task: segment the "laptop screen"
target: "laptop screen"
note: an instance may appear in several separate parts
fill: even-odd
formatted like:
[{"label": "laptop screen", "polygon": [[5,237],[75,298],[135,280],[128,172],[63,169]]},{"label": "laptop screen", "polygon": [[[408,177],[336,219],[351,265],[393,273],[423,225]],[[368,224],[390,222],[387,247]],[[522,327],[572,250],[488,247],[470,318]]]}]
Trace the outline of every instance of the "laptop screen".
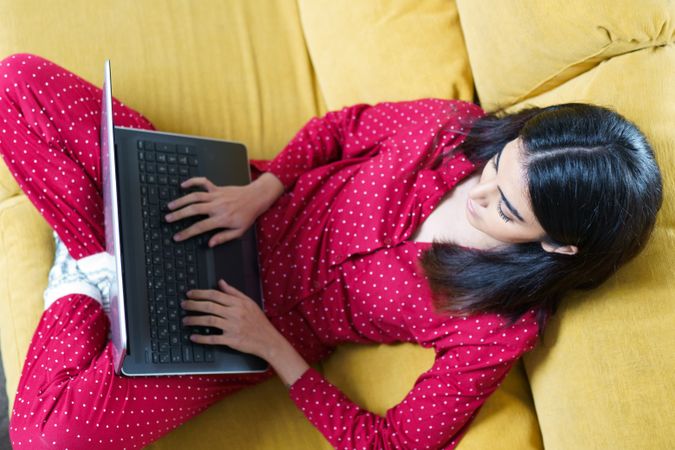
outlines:
[{"label": "laptop screen", "polygon": [[122,285],[122,274],[119,223],[118,198],[113,127],[112,94],[110,61],[106,59],[104,71],[104,82],[102,92],[102,103],[100,136],[101,164],[103,191],[106,250],[111,259],[115,261],[115,275],[110,287],[110,316],[113,347],[113,360],[116,373],[120,373],[122,364],[127,348],[127,335],[124,302],[124,291]]}]

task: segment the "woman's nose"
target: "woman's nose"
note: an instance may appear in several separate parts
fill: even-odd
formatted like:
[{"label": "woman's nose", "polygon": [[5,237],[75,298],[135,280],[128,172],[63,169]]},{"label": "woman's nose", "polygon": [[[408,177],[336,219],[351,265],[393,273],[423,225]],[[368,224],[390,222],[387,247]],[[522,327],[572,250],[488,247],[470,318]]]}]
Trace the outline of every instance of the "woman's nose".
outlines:
[{"label": "woman's nose", "polygon": [[469,193],[469,196],[473,202],[477,204],[482,207],[487,207],[490,201],[491,196],[496,189],[495,182],[492,180],[484,180],[478,184],[473,187]]}]

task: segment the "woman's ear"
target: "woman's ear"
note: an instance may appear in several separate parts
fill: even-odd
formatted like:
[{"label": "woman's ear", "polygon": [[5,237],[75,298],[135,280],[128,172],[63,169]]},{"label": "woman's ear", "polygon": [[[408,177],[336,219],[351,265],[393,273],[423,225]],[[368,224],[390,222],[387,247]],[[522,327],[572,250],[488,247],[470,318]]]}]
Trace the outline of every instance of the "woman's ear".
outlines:
[{"label": "woman's ear", "polygon": [[568,255],[573,255],[577,254],[578,250],[577,246],[571,245],[563,245],[561,246],[544,241],[542,241],[541,244],[542,248],[547,252],[552,253],[556,253]]}]

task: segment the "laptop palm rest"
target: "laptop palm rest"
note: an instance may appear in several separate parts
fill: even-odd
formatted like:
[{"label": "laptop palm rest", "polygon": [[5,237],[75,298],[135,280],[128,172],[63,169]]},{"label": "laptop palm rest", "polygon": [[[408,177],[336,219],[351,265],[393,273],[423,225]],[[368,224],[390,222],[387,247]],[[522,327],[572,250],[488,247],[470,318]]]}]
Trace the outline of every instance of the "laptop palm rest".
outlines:
[{"label": "laptop palm rest", "polygon": [[202,272],[206,278],[205,280],[200,280],[199,286],[205,286],[201,289],[213,289],[220,290],[217,280],[222,279],[236,288],[243,291],[242,281],[244,280],[244,273],[242,265],[243,257],[241,239],[235,239],[212,248],[204,247],[202,260],[206,270]]}]

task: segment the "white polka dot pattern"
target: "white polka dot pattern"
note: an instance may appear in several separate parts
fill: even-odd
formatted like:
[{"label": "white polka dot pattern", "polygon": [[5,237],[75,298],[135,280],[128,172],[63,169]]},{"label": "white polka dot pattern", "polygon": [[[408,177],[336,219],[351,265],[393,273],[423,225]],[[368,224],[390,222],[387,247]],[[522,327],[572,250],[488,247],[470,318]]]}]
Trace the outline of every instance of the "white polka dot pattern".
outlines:
[{"label": "white polka dot pattern", "polygon": [[[198,414],[228,394],[271,377],[273,372],[243,375],[148,377],[127,378],[113,373],[112,348],[108,338],[110,324],[101,305],[94,297],[71,291],[54,301],[42,316],[30,344],[19,382],[10,422],[10,437],[14,449],[132,449],[144,447]],[[104,246],[99,169],[100,153],[98,142],[101,90],[59,66],[36,55],[17,54],[0,61],[0,154],[23,191],[58,235],[78,263],[103,251]],[[289,340],[309,362],[316,362],[331,351],[313,335],[306,321],[296,310],[272,319],[276,327],[290,330]],[[154,129],[147,119],[113,99],[116,124],[130,127]]]},{"label": "white polka dot pattern", "polygon": [[[278,176],[288,191],[258,220],[267,314],[274,316],[298,308],[322,342],[331,347],[343,342],[379,343],[412,342],[436,349],[436,360],[432,368],[420,376],[411,392],[383,418],[359,408],[312,368],[291,386],[291,397],[306,416],[337,449],[419,448],[454,448],[487,397],[497,388],[516,360],[534,345],[538,330],[532,310],[511,327],[504,327],[505,321],[495,313],[468,318],[440,316],[432,311],[430,288],[416,261],[431,244],[408,240],[450,189],[476,169],[460,152],[433,171],[429,165],[442,150],[461,144],[467,131],[460,122],[461,118],[474,119],[485,114],[477,105],[455,100],[425,99],[420,100],[356,105],[310,120],[271,163],[252,161],[260,171],[269,171]],[[425,151],[445,122],[451,132],[442,136],[436,148]]]},{"label": "white polka dot pattern", "polygon": [[[308,370],[289,390],[292,400],[336,448],[453,448],[486,398],[499,385],[515,360],[533,346],[537,330],[532,310],[513,326],[505,329],[498,314],[464,318],[438,316],[431,310],[429,288],[415,261],[429,244],[407,240],[451,188],[476,168],[460,154],[433,171],[428,164],[444,148],[459,145],[466,131],[459,123],[460,117],[476,118],[484,113],[477,105],[454,100],[426,99],[411,101],[352,106],[311,120],[273,161],[251,160],[253,178],[268,170],[280,178],[288,191],[256,222],[266,308],[270,320],[310,364],[325,357],[341,342],[413,342],[436,349],[436,361],[400,404],[381,417],[359,408],[314,370]],[[113,374],[108,321],[99,303],[84,294],[70,294],[57,299],[42,317],[32,340],[19,384],[10,427],[14,448],[140,448],[167,433],[228,393],[271,377],[272,371],[261,375],[126,378]],[[68,71],[35,55],[19,54],[0,61],[0,153],[22,189],[78,260],[103,251],[103,234],[98,141],[100,90]],[[117,125],[153,129],[146,118],[115,100],[114,112]],[[430,153],[423,151],[447,119],[451,130]]]}]

